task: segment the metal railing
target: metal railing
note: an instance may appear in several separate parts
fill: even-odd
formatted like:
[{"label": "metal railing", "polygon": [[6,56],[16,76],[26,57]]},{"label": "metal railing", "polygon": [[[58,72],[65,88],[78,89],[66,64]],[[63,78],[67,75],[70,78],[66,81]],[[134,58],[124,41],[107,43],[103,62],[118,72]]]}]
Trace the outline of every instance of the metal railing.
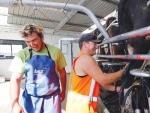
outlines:
[{"label": "metal railing", "polygon": [[[41,1],[37,1],[21,0],[0,0],[0,6],[5,7],[9,7],[22,6],[22,7],[26,5],[29,6],[44,7],[48,7],[52,8],[68,10],[68,9],[71,10],[75,10],[83,12],[87,14],[96,25],[97,27],[105,38],[107,40],[105,40],[99,45],[107,44],[105,43],[110,43],[116,41],[125,40],[131,38],[140,38],[141,36],[145,36],[150,35],[150,26],[133,31],[126,33],[113,37],[109,38],[109,36],[106,31],[101,24],[94,14],[88,9],[85,7],[78,5],[62,3],[49,2]],[[131,58],[135,59],[139,59],[139,58],[143,60],[150,59],[150,55],[124,55],[126,56],[122,55],[115,55],[111,56],[107,55],[107,56],[102,55],[98,55],[99,57],[116,58],[133,59]],[[136,56],[141,56],[139,57]],[[111,47],[110,49],[112,49]]]}]

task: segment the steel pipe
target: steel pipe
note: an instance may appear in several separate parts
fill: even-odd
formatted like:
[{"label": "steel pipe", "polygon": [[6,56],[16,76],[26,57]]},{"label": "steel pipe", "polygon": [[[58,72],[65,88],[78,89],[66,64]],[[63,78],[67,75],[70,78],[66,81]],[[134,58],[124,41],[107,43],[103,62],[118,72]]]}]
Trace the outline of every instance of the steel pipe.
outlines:
[{"label": "steel pipe", "polygon": [[150,54],[142,54],[144,55],[140,54],[136,54],[138,55],[97,55],[97,57],[108,58],[112,58],[125,59],[132,60],[130,59],[141,60],[150,60]]},{"label": "steel pipe", "polygon": [[0,0],[0,6],[3,7],[8,7],[15,6],[15,4],[19,4],[17,3],[21,1],[15,0]]},{"label": "steel pipe", "polygon": [[143,28],[142,28],[129,32],[119,35],[118,35],[114,37],[112,37],[103,41],[101,44],[97,44],[101,46],[102,45],[113,42],[118,41],[125,40],[131,38],[141,38],[139,37],[150,35],[150,26],[148,26]]},{"label": "steel pipe", "polygon": [[23,0],[0,0],[0,6],[4,7],[5,5],[5,7],[14,6],[23,6],[27,5],[27,6],[42,7],[49,7],[59,9],[63,9],[68,10],[68,9],[80,11],[86,13],[96,25],[103,35],[104,37],[108,39],[109,37],[109,36],[106,31],[101,24],[94,14],[88,9],[85,7],[79,5],[71,4],[61,3],[49,2],[39,1]]}]

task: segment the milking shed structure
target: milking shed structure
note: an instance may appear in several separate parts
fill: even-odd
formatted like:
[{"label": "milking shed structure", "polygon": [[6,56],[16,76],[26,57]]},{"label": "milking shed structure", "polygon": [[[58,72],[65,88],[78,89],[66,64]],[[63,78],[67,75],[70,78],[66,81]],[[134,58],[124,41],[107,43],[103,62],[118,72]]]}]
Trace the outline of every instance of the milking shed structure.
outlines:
[{"label": "milking shed structure", "polygon": [[[130,61],[120,62],[115,62],[107,60],[109,59],[120,59],[139,60],[143,60],[144,62],[141,68],[135,69],[130,70],[130,74],[136,77],[139,77],[141,82],[128,88],[124,93],[125,97],[124,97],[123,101],[126,101],[132,91],[143,91],[139,90],[144,87],[147,94],[147,98],[149,105],[142,111],[138,105],[133,108],[133,112],[138,113],[150,113],[150,90],[148,85],[144,82],[143,78],[150,78],[150,70],[148,66],[149,65],[150,55],[148,54],[138,54],[114,55],[112,51],[113,51],[113,47],[116,43],[118,41],[126,40],[130,38],[134,38],[142,36],[147,36],[150,32],[150,26],[146,26],[140,29],[135,30],[130,32],[123,33],[116,36],[110,38],[107,30],[112,26],[120,27],[118,26],[117,19],[110,24],[106,29],[104,25],[106,21],[109,17],[118,17],[118,4],[120,0],[0,0],[0,100],[0,113],[10,113],[11,109],[9,95],[9,82],[11,77],[11,73],[8,69],[16,53],[27,46],[20,36],[19,31],[23,25],[28,24],[36,24],[44,28],[44,42],[55,46],[61,49],[61,50],[64,55],[67,62],[66,70],[68,79],[71,69],[72,63],[74,59],[78,54],[80,50],[77,42],[79,38],[82,34],[90,33],[90,32],[94,34],[94,29],[98,28],[100,32],[97,37],[105,36],[101,44],[98,44],[99,49],[97,50],[96,55],[93,56],[97,63],[101,68],[107,72],[113,72],[117,66],[117,70],[122,68]],[[99,105],[101,106],[101,110],[98,111],[98,113],[133,113],[125,111],[123,106],[126,105],[121,105],[119,112],[111,110],[115,108],[112,104],[114,100],[118,102],[121,94],[117,94],[117,97],[113,92],[112,96],[110,93],[109,97],[99,97]],[[105,48],[105,44],[110,44],[106,47],[109,48],[110,54],[108,55],[100,54],[100,48]],[[66,113],[65,110],[66,99],[62,104],[62,113]],[[22,81],[21,92],[23,88],[25,77]],[[147,4],[150,2],[147,0]]]}]

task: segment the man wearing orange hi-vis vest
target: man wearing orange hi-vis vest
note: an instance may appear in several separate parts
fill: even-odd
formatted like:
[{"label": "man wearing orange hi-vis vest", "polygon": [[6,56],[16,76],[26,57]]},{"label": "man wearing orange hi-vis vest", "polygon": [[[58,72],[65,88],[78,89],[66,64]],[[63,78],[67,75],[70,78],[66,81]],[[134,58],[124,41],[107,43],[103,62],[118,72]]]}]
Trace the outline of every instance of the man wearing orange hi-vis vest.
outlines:
[{"label": "man wearing orange hi-vis vest", "polygon": [[[66,107],[66,113],[97,113],[96,109],[98,104],[98,97],[100,96],[99,87],[104,87],[118,80],[119,80],[123,73],[123,70],[118,71],[118,72],[106,74],[104,74],[92,56],[96,54],[97,44],[101,42],[101,41],[97,39],[97,37],[90,33],[89,34],[85,34],[80,37],[78,41],[79,45],[80,51],[79,55],[75,58],[73,63],[72,68],[69,79],[68,84],[68,91]],[[108,90],[112,90],[116,89],[115,86],[113,87],[112,87]],[[113,88],[115,89],[110,89]]]}]

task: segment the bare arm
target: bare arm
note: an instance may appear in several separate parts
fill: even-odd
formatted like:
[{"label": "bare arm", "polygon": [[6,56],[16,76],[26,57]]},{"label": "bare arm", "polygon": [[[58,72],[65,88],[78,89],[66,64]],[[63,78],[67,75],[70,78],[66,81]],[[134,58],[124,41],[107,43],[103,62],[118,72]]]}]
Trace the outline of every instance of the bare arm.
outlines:
[{"label": "bare arm", "polygon": [[19,100],[20,90],[20,85],[22,77],[22,75],[18,73],[12,73],[11,79],[10,82],[10,96],[12,108],[12,113],[23,113],[23,109],[22,108],[19,104]]},{"label": "bare arm", "polygon": [[66,85],[66,73],[65,68],[61,68],[63,69],[59,69],[60,76],[60,80],[62,89],[61,94],[61,101],[63,101],[65,97]]},{"label": "bare arm", "polygon": [[106,85],[102,87],[104,89],[110,91],[115,91],[115,86],[113,85]]},{"label": "bare arm", "polygon": [[86,75],[84,74],[89,74],[94,79],[102,86],[104,86],[112,83],[120,79],[122,75],[123,71],[123,70],[118,71],[118,72],[106,74],[105,75],[97,64],[95,60],[93,59],[94,58],[88,55],[82,55],[77,61],[75,67],[76,73],[80,75],[81,74]]},{"label": "bare arm", "polygon": [[[110,91],[115,91],[116,90],[116,92],[119,92],[121,87],[120,86],[110,85],[106,85],[102,87],[104,89]],[[115,88],[116,88],[117,89],[115,89]]]}]

